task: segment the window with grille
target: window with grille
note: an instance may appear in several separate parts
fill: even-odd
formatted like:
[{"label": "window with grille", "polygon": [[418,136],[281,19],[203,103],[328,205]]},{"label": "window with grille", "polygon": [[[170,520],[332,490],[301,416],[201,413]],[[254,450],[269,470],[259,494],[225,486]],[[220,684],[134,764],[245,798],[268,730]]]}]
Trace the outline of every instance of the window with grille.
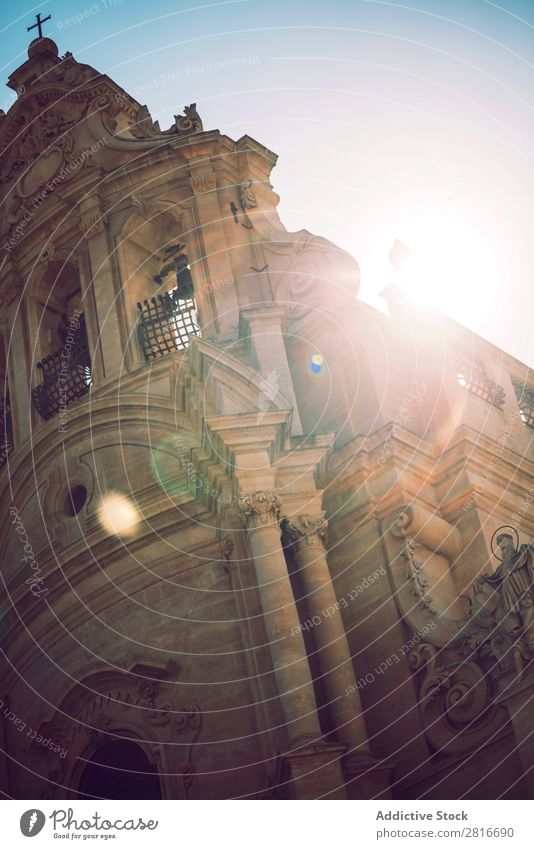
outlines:
[{"label": "window with grille", "polygon": [[482,365],[465,357],[459,356],[457,366],[457,378],[459,385],[477,397],[478,397],[501,410],[505,399],[504,388],[488,378]]},{"label": "window with grille", "polygon": [[76,323],[80,325],[71,331],[75,342],[69,342],[39,362],[36,366],[42,374],[42,382],[32,389],[32,399],[35,408],[43,419],[48,420],[88,392],[92,383],[92,372],[84,317],[82,313]]},{"label": "window with grille", "polygon": [[185,349],[189,346],[191,338],[195,336],[200,336],[196,306],[194,298],[182,299],[178,297],[178,290],[174,289],[170,292],[156,297],[137,305],[139,310],[138,333],[140,343],[146,360],[159,357],[172,352]]}]

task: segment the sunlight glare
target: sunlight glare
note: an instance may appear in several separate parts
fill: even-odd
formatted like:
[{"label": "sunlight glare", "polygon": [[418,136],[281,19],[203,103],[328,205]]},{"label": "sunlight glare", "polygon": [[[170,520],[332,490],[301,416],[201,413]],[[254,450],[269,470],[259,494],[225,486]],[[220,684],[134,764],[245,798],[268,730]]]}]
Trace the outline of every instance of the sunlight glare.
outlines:
[{"label": "sunlight glare", "polygon": [[113,534],[121,536],[130,536],[134,534],[141,518],[139,512],[134,504],[125,496],[116,492],[110,492],[103,496],[98,507],[98,518],[102,526],[109,534]]},{"label": "sunlight glare", "polygon": [[391,273],[392,281],[401,286],[409,300],[416,306],[427,309],[438,308],[460,320],[469,323],[491,308],[494,296],[502,282],[500,278],[500,266],[497,239],[482,227],[473,215],[463,210],[399,210],[397,231],[392,235],[400,240],[411,250],[400,270]]}]

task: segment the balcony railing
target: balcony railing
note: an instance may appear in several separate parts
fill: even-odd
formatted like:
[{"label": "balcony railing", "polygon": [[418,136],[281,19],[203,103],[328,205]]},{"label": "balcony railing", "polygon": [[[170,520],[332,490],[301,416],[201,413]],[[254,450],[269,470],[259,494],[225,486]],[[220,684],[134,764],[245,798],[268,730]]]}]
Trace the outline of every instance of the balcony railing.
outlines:
[{"label": "balcony railing", "polygon": [[138,323],[138,336],[146,361],[179,350],[184,350],[189,346],[191,337],[200,336],[195,302],[193,298],[183,299],[178,298],[178,290],[175,289],[168,293],[137,304],[140,313]]},{"label": "balcony railing", "polygon": [[0,407],[0,412],[1,416],[0,423],[0,469],[6,462],[9,454],[13,448],[13,441],[12,426],[9,394],[5,395],[3,403]]},{"label": "balcony railing", "polygon": [[465,359],[460,356],[457,366],[457,377],[458,383],[472,394],[478,397],[499,409],[502,409],[505,399],[505,392],[503,388],[487,377],[483,366],[476,362]]},{"label": "balcony railing", "polygon": [[43,376],[42,382],[32,390],[32,398],[34,406],[37,411],[44,420],[48,420],[78,399],[88,393],[92,382],[92,373],[86,333],[85,321],[82,314],[79,320],[80,327],[75,331],[76,340],[68,346],[63,346],[37,364]]},{"label": "balcony railing", "polygon": [[534,429],[534,389],[517,380],[512,377],[512,382],[518,403],[522,420],[527,427]]}]

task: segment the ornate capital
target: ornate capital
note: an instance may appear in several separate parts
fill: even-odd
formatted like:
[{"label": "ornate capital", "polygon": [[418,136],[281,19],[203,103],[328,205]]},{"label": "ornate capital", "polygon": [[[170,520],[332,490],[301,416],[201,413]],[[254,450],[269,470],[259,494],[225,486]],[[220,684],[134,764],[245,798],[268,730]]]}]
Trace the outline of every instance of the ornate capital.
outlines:
[{"label": "ornate capital", "polygon": [[280,516],[281,502],[277,495],[267,492],[259,491],[250,495],[239,497],[239,509],[240,519],[248,530],[252,531],[258,528],[271,525],[278,526],[280,521]]},{"label": "ornate capital", "polygon": [[98,193],[85,198],[80,205],[79,223],[80,229],[85,238],[88,239],[99,233],[103,232],[109,222],[109,218]]},{"label": "ornate capital", "polygon": [[107,216],[97,211],[85,214],[80,217],[80,229],[83,235],[87,240],[98,234],[103,232],[109,220]]},{"label": "ornate capital", "polygon": [[301,515],[288,520],[284,525],[284,532],[287,537],[288,542],[298,547],[305,545],[314,546],[324,548],[326,544],[328,523],[324,516]]},{"label": "ornate capital", "polygon": [[208,173],[210,174],[192,175],[189,180],[191,189],[195,195],[200,194],[204,194],[211,191],[214,191],[216,187],[216,177],[215,173]]}]

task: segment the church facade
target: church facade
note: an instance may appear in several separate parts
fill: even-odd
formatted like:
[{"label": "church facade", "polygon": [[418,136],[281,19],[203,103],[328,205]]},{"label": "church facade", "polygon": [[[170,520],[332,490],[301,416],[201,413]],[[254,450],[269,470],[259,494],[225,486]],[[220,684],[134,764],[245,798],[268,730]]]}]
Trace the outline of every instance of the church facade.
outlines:
[{"label": "church facade", "polygon": [[2,410],[0,555],[1,559],[0,789],[9,798],[313,799],[318,798],[532,798],[534,787],[534,574],[530,541],[534,534],[534,383],[527,367],[441,314],[416,309],[393,283],[385,291],[388,315],[358,300],[359,270],[355,259],[322,237],[284,229],[270,179],[277,156],[248,135],[236,140],[204,127],[194,103],[166,131],[114,81],[65,54],[47,37],[31,42],[27,60],[8,80],[18,99],[0,120],[2,202],[0,283]]}]

